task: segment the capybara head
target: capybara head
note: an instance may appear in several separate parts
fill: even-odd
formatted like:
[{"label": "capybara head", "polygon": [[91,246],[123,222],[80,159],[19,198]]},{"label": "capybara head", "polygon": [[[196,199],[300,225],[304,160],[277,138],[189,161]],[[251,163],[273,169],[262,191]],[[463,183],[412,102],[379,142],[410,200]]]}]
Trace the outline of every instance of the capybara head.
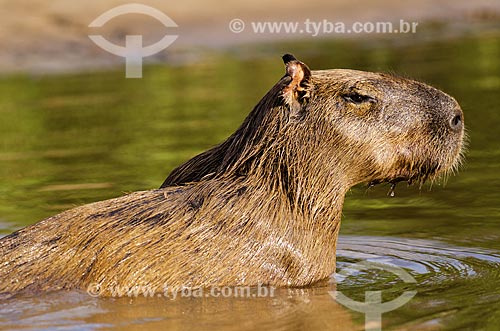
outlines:
[{"label": "capybara head", "polygon": [[324,184],[328,177],[349,187],[361,182],[371,183],[409,181],[423,181],[454,169],[460,162],[464,136],[463,114],[457,102],[450,96],[423,83],[386,74],[341,69],[312,71],[302,62],[288,54],[283,57],[286,67],[286,74],[259,103],[238,130],[225,142],[185,163],[171,173],[162,186],[181,185],[187,182],[223,175],[257,173],[278,178],[285,181],[288,188],[301,185],[297,180]]},{"label": "capybara head", "polygon": [[349,165],[353,183],[361,181],[382,182],[380,181],[422,180],[454,168],[461,153],[464,133],[463,114],[457,102],[447,94],[425,84],[380,73],[371,73],[348,70],[315,71],[309,81],[311,91],[310,96],[302,110],[304,121],[319,122],[323,126],[324,148],[345,154],[343,158],[352,160]]}]

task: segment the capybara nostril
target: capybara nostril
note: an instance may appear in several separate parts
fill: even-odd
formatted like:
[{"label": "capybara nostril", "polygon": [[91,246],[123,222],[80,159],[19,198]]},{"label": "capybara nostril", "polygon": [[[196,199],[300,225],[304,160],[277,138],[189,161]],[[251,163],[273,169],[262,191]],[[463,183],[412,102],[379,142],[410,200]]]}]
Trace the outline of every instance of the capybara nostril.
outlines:
[{"label": "capybara nostril", "polygon": [[460,131],[462,128],[463,127],[462,122],[462,116],[460,113],[456,113],[451,119],[449,123],[452,130],[456,131]]}]

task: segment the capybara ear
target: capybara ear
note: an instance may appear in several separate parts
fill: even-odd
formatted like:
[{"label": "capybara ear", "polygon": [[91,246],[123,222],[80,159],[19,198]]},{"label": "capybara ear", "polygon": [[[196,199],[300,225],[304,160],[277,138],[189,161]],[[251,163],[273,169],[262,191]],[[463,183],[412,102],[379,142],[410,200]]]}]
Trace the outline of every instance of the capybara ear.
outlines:
[{"label": "capybara ear", "polygon": [[311,72],[307,65],[300,61],[290,54],[285,54],[282,58],[286,67],[286,76],[290,77],[290,82],[283,90],[283,98],[293,112],[299,111],[302,105],[306,102],[309,97]]}]

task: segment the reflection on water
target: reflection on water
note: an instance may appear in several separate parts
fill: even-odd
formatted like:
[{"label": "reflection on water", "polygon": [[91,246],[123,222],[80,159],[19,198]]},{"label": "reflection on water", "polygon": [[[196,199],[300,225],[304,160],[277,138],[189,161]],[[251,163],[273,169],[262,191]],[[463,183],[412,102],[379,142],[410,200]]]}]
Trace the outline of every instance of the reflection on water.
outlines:
[{"label": "reflection on water", "polygon": [[479,272],[470,261],[475,260],[481,262],[486,265],[490,264],[495,267],[500,265],[500,252],[497,253],[479,249],[458,247],[448,247],[440,243],[423,240],[405,239],[392,240],[389,236],[380,238],[374,237],[343,236],[339,243],[337,254],[339,258],[343,257],[354,258],[373,262],[393,264],[410,270],[418,274],[439,274],[444,277],[448,278],[443,272],[445,270],[456,274],[461,277],[468,277],[477,276]]},{"label": "reflection on water", "polygon": [[[319,330],[355,330],[357,325],[363,321],[362,315],[352,317],[348,311],[333,300],[329,292],[336,289],[354,300],[364,301],[365,291],[382,290],[384,301],[389,301],[409,290],[415,290],[419,293],[406,305],[396,311],[384,315],[385,326],[397,325],[401,329],[423,327],[430,323],[442,327],[462,327],[471,323],[486,309],[500,308],[499,295],[492,292],[485,296],[480,284],[487,283],[489,288],[496,289],[500,286],[498,270],[500,266],[500,255],[489,251],[448,245],[432,241],[398,238],[345,236],[340,238],[338,254],[338,269],[345,271],[359,261],[368,261],[398,266],[406,270],[417,280],[417,284],[405,284],[391,274],[378,270],[359,271],[346,278],[337,277],[336,281],[302,289],[277,289],[273,297],[247,298],[203,297],[179,297],[175,299],[162,297],[147,297],[98,299],[81,292],[56,292],[37,297],[11,299],[0,303],[0,328],[61,328],[73,330],[94,330],[102,328],[112,328],[132,330],[148,330],[161,328],[167,325],[169,329],[195,330],[200,329],[211,330],[232,329],[236,324],[240,330],[285,330],[296,329]],[[474,313],[459,321],[453,320],[457,309],[465,309]],[[465,307],[461,298],[482,295],[481,300]]]},{"label": "reflection on water", "polygon": [[303,289],[279,289],[274,298],[183,298],[174,301],[163,298],[96,299],[79,292],[52,293],[33,298],[18,298],[0,302],[0,329],[18,329],[22,328],[80,330],[110,329],[147,330],[154,328],[223,330],[227,329],[258,330],[357,330],[362,328],[363,316],[335,303],[327,292],[336,287],[351,298],[362,301],[366,290],[382,289],[385,302],[407,290],[418,290],[417,296],[398,310],[383,315],[384,327],[398,330],[477,329],[496,330],[500,322],[500,230],[499,186],[500,146],[498,142],[500,75],[500,37],[493,35],[458,40],[398,45],[389,40],[372,44],[349,42],[321,42],[270,46],[252,59],[241,60],[236,56],[213,57],[211,61],[176,67],[146,67],[142,80],[125,80],[121,72],[42,77],[13,77],[0,79],[0,233],[4,234],[70,207],[119,195],[127,192],[158,187],[172,168],[189,157],[221,141],[235,129],[257,101],[283,73],[280,54],[288,50],[310,64],[313,69],[342,67],[376,71],[391,71],[428,82],[455,96],[462,106],[471,141],[465,168],[444,186],[439,183],[422,188],[397,186],[395,198],[386,197],[388,187],[356,187],[347,195],[338,254],[338,269],[347,268],[359,261],[374,261],[394,264],[410,272],[417,281],[416,285],[402,283],[392,275],[376,270],[363,271],[344,279]]},{"label": "reflection on water", "polygon": [[286,330],[310,327],[314,330],[348,330],[353,328],[348,312],[342,310],[329,296],[326,289],[291,291],[287,293],[279,293],[273,298],[244,299],[232,298],[178,298],[175,302],[164,298],[102,299],[96,299],[82,293],[54,293],[38,300],[32,299],[18,299],[15,305],[8,309],[3,307],[6,304],[0,304],[0,313],[11,316],[7,322],[0,322],[0,327],[11,328],[32,327],[39,329],[58,327],[65,330],[95,330],[101,328],[115,328],[119,330],[153,330],[164,329],[167,325],[169,330],[216,330],[233,329],[236,324],[240,330]]},{"label": "reflection on water", "polygon": [[422,327],[432,324],[440,329],[454,330],[468,328],[476,331],[485,320],[481,320],[486,312],[490,311],[492,320],[496,321],[499,317],[500,301],[500,251],[448,245],[437,241],[388,237],[371,237],[345,236],[340,239],[338,250],[338,269],[350,268],[353,263],[359,261],[367,261],[398,266],[409,272],[417,281],[416,286],[394,281],[394,274],[379,272],[358,272],[353,276],[346,279],[338,279],[338,289],[363,302],[365,290],[382,290],[386,301],[398,297],[403,291],[416,290],[417,294],[408,304],[383,316],[388,325],[397,325],[401,328],[413,329],[417,326]]}]

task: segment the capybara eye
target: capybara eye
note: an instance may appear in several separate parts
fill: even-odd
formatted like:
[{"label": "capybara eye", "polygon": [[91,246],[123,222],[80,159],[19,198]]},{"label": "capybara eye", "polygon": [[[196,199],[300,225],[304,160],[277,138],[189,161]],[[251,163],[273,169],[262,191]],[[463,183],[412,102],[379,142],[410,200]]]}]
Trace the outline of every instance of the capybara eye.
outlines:
[{"label": "capybara eye", "polygon": [[371,102],[375,101],[375,99],[369,96],[360,94],[355,92],[353,92],[351,93],[342,95],[343,99],[349,102],[356,104],[360,104],[366,102]]}]

